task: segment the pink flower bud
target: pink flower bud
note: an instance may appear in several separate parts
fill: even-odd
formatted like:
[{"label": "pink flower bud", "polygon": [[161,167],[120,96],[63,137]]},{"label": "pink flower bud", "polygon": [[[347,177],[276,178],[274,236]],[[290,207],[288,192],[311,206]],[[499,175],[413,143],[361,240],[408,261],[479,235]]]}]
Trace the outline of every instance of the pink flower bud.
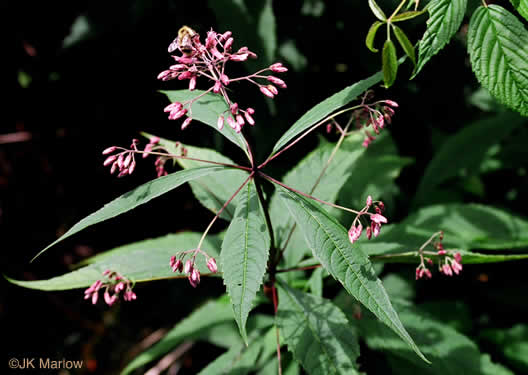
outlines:
[{"label": "pink flower bud", "polygon": [[366,204],[368,208],[369,207],[372,205],[373,201],[371,196],[369,195],[366,200]]},{"label": "pink flower bud", "polygon": [[395,101],[389,100],[385,100],[384,102],[389,105],[395,108],[399,107],[399,106]]},{"label": "pink flower bud", "polygon": [[111,167],[110,172],[110,174],[115,174],[113,173],[117,170],[118,164],[117,166],[117,162],[114,162]]},{"label": "pink flower bud", "polygon": [[371,221],[381,225],[381,224],[385,224],[388,222],[387,218],[379,214],[372,214],[371,213],[370,218]]},{"label": "pink flower bud", "polygon": [[237,103],[233,103],[230,107],[230,110],[233,115],[236,115],[238,111],[238,105]]},{"label": "pink flower bud", "polygon": [[453,257],[457,263],[462,263],[462,257],[460,253],[458,252],[454,254]]},{"label": "pink flower bud", "polygon": [[217,124],[217,128],[220,130],[222,130],[224,125],[224,117],[225,116],[221,115],[218,117]]},{"label": "pink flower bud", "polygon": [[157,79],[162,80],[163,80],[169,75],[172,73],[171,70],[165,70],[158,74]]},{"label": "pink flower bud", "polygon": [[328,123],[326,126],[326,131],[328,134],[332,131],[332,127],[333,127],[331,123]]},{"label": "pink flower bud", "polygon": [[256,111],[252,108],[250,107],[246,109],[246,112],[250,114],[251,115],[253,115],[255,112]]},{"label": "pink flower bud", "polygon": [[249,55],[248,53],[243,53],[245,54],[239,54],[231,55],[229,58],[230,60],[239,62],[246,61]]},{"label": "pink flower bud", "polygon": [[215,93],[219,93],[222,87],[222,85],[221,81],[217,80],[219,81],[216,81],[213,87],[213,92]]},{"label": "pink flower bud", "polygon": [[283,80],[273,76],[267,76],[267,80],[276,85],[282,88],[287,88],[287,86]]},{"label": "pink flower bud", "polygon": [[189,280],[192,286],[196,288],[196,287],[200,282],[200,275],[199,271],[195,268],[194,268],[189,276]]},{"label": "pink flower bud", "polygon": [[274,64],[273,64],[268,68],[272,71],[278,73],[280,73],[288,71],[288,69],[282,65],[283,64],[279,62]]},{"label": "pink flower bud", "polygon": [[194,75],[189,71],[186,71],[182,73],[178,76],[178,80],[182,80],[189,79]]},{"label": "pink flower bud", "polygon": [[235,129],[237,128],[237,124],[234,119],[230,116],[229,117],[228,115],[227,120],[228,123],[231,128]]},{"label": "pink flower bud", "polygon": [[265,86],[261,86],[260,89],[261,93],[262,93],[266,96],[270,98],[274,98],[274,94],[266,87]]},{"label": "pink flower bud", "polygon": [[192,76],[189,82],[189,91],[191,91],[195,90],[196,86],[197,79],[196,76]]},{"label": "pink flower bud", "polygon": [[226,42],[224,46],[224,50],[229,52],[231,50],[234,39],[231,36]]},{"label": "pink flower bud", "polygon": [[130,163],[132,160],[132,154],[130,153],[129,152],[124,160],[123,165],[124,168],[128,168],[130,164]]},{"label": "pink flower bud", "polygon": [[107,148],[101,153],[104,155],[110,154],[110,153],[114,152],[117,148],[116,146],[112,146]]},{"label": "pink flower bud", "polygon": [[351,243],[352,244],[359,239],[362,233],[363,228],[361,224],[361,223],[356,227],[351,227],[349,231],[348,232],[349,239]]},{"label": "pink flower bud", "polygon": [[225,86],[229,85],[229,77],[227,75],[223,74],[221,74],[220,79],[220,80]]},{"label": "pink flower bud", "polygon": [[112,155],[110,156],[104,161],[103,165],[106,166],[107,166],[114,162],[117,158],[117,156],[116,155]]},{"label": "pink flower bud", "polygon": [[134,171],[136,166],[136,162],[137,161],[133,160],[130,165],[128,169],[128,174],[131,175]]},{"label": "pink flower bud", "polygon": [[94,292],[92,295],[92,300],[91,300],[94,305],[97,303],[98,299],[98,292]]},{"label": "pink flower bud", "polygon": [[183,106],[182,103],[178,102],[175,102],[170,104],[164,108],[164,112],[172,112],[181,110]]},{"label": "pink flower bud", "polygon": [[445,250],[441,250],[436,253],[440,256],[444,255],[448,252]]},{"label": "pink flower bud", "polygon": [[178,111],[172,111],[169,115],[169,120],[174,120],[178,119],[182,117],[186,114],[188,110],[184,108]]},{"label": "pink flower bud", "polygon": [[372,236],[372,232],[371,227],[367,227],[366,232],[367,239],[370,240]]},{"label": "pink flower bud", "polygon": [[185,264],[184,269],[184,273],[190,274],[192,271],[194,267],[193,262],[189,259],[188,259]]},{"label": "pink flower bud", "polygon": [[380,210],[382,212],[385,210],[385,206],[383,202],[381,201],[380,200],[377,204],[377,208],[378,206]]},{"label": "pink flower bud", "polygon": [[196,59],[184,56],[173,56],[176,61],[182,64],[191,64],[196,62]]},{"label": "pink flower bud", "polygon": [[212,273],[216,273],[218,269],[217,266],[215,259],[211,257],[207,262],[207,267]]},{"label": "pink flower bud", "polygon": [[227,31],[223,33],[219,39],[221,40],[219,41],[223,41],[226,40],[231,37],[232,33],[231,31]]},{"label": "pink flower bud", "polygon": [[456,261],[454,261],[451,263],[451,267],[454,272],[454,273],[458,275],[461,270],[462,272],[462,265]]},{"label": "pink flower bud", "polygon": [[206,43],[205,45],[206,49],[210,49],[214,47],[216,44],[216,32],[215,32],[211,30],[207,32]]},{"label": "pink flower bud", "polygon": [[121,282],[117,284],[114,290],[116,292],[114,293],[118,293],[123,290],[124,290],[125,284],[122,282]]},{"label": "pink flower bud", "polygon": [[158,144],[160,142],[160,138],[156,136],[154,136],[149,139],[149,143],[153,145]]},{"label": "pink flower bud", "polygon": [[181,128],[181,130],[185,130],[190,123],[191,123],[192,119],[193,118],[189,117],[182,123]]},{"label": "pink flower bud", "polygon": [[374,237],[377,237],[379,234],[381,229],[381,225],[377,223],[373,222],[371,222],[372,235],[373,233]]},{"label": "pink flower bud", "polygon": [[267,85],[268,90],[274,95],[277,95],[278,93],[278,91],[276,87],[272,85]]},{"label": "pink flower bud", "polygon": [[428,279],[432,278],[432,274],[430,270],[429,269],[425,269],[424,272],[425,274]]},{"label": "pink flower bud", "polygon": [[241,128],[245,123],[243,116],[242,117],[239,113],[237,116],[236,114],[236,119],[237,123],[240,127]]},{"label": "pink flower bud", "polygon": [[256,123],[255,122],[251,115],[247,112],[245,112],[244,115],[245,118],[248,123],[252,126]]},{"label": "pink flower bud", "polygon": [[175,64],[177,65],[173,65],[169,67],[171,69],[169,70],[175,71],[179,71],[186,70],[187,68],[187,66],[182,64]]}]

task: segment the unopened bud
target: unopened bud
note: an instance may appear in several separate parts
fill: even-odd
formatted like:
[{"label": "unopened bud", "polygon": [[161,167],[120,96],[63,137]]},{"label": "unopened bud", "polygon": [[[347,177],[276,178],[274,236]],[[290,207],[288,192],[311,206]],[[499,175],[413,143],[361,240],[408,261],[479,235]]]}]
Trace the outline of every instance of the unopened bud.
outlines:
[{"label": "unopened bud", "polygon": [[211,257],[208,261],[207,263],[207,267],[212,273],[216,273],[218,269],[217,266],[215,259]]},{"label": "unopened bud", "polygon": [[222,130],[224,125],[224,116],[222,115],[218,117],[217,124],[217,128],[220,130]]},{"label": "unopened bud", "polygon": [[104,155],[110,154],[110,153],[114,152],[117,148],[116,146],[112,146],[107,148],[101,153]]}]

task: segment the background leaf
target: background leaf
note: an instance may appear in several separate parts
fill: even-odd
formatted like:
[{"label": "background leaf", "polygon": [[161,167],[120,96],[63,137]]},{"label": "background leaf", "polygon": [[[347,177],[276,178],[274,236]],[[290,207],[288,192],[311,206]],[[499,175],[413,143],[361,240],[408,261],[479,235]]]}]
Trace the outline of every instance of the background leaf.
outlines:
[{"label": "background leaf", "polygon": [[340,374],[359,374],[355,361],[359,355],[359,346],[356,333],[349,325],[344,314],[328,300],[292,289],[284,283],[280,283],[279,294],[279,308],[276,316],[276,320],[289,349],[308,373],[313,375]]},{"label": "background leaf", "polygon": [[397,26],[393,24],[392,26],[394,33],[400,45],[408,57],[410,58],[414,65],[416,65],[416,63],[415,52],[414,47],[407,37],[403,30]]},{"label": "background leaf", "polygon": [[[513,375],[510,371],[503,367],[492,362],[489,356],[480,353],[477,347],[471,340],[440,321],[436,321],[418,308],[413,307],[411,303],[399,300],[394,302],[402,321],[412,334],[419,346],[433,363],[427,364],[417,359],[413,352],[394,334],[367,312],[363,314],[361,319],[352,321],[359,330],[361,335],[366,341],[369,348],[386,351],[389,355],[391,367],[396,374],[408,374],[412,372],[419,372],[423,374],[453,375],[466,374]],[[342,293],[335,303],[351,316],[356,312],[353,299],[349,296]]]},{"label": "background leaf", "polygon": [[380,21],[375,21],[371,26],[367,34],[367,35],[365,43],[368,49],[373,52],[375,53],[379,52],[377,51],[379,50],[374,47],[374,43],[375,37],[380,26],[382,26],[384,23]]},{"label": "background leaf", "polygon": [[498,144],[524,122],[521,117],[512,113],[506,112],[487,119],[478,121],[464,128],[442,144],[427,167],[421,180],[414,199],[414,205],[417,206],[427,201],[431,204],[432,192],[451,178],[461,175],[475,174],[479,173],[481,164],[491,146]]},{"label": "background leaf", "polygon": [[416,68],[412,78],[418,74],[429,60],[441,50],[450,40],[459,28],[462,22],[467,4],[467,0],[432,0],[428,5],[428,11],[430,16],[427,22],[427,29],[424,34],[418,45],[418,60]]},{"label": "background leaf", "polygon": [[216,172],[225,170],[227,168],[220,166],[209,166],[194,169],[179,171],[150,181],[115,199],[97,211],[86,217],[77,223],[58,239],[39,252],[33,259],[35,259],[52,246],[72,235],[90,226],[117,216],[133,209],[157,197],[170,191],[191,180]]},{"label": "background leaf", "polygon": [[[95,280],[103,279],[102,273],[108,269],[116,271],[135,281],[140,282],[179,277],[186,278],[185,274],[173,273],[169,265],[170,257],[178,252],[195,248],[201,237],[201,233],[184,232],[176,234],[172,234],[157,238],[142,241],[118,247],[107,251],[85,261],[89,265],[66,274],[45,280],[29,281],[10,280],[11,282],[24,287],[43,290],[62,290],[89,287]],[[204,241],[202,247],[210,256],[219,257],[221,241],[217,235],[208,235]],[[195,261],[200,273],[210,274],[203,257],[198,256]]]},{"label": "background leaf", "polygon": [[262,284],[268,258],[270,245],[270,237],[253,182],[244,187],[239,196],[239,201],[235,215],[228,228],[222,246],[221,260],[224,282],[232,304],[234,315],[244,341],[248,341],[245,326],[250,311],[253,305],[256,294]]},{"label": "background leaf", "polygon": [[519,13],[522,16],[527,20],[528,20],[528,1],[526,0],[510,0],[510,1],[514,7]]},{"label": "background leaf", "polygon": [[519,324],[507,329],[489,329],[481,332],[481,336],[486,342],[490,342],[495,346],[499,347],[507,363],[512,367],[519,371],[519,373],[524,373],[528,371],[528,325],[524,324]]},{"label": "background leaf", "polygon": [[486,7],[479,7],[471,17],[468,32],[468,50],[470,55],[472,68],[479,82],[500,102],[512,109],[516,110],[524,116],[528,116],[528,63],[528,33],[524,26],[516,17],[500,6],[490,5]]},{"label": "background leaf", "polygon": [[377,277],[368,258],[357,245],[352,247],[348,239],[347,231],[332,217],[319,207],[297,194],[281,188],[281,197],[291,214],[295,219],[314,255],[328,272],[343,285],[345,289],[362,303],[384,323],[397,333],[423,360],[427,361],[401,323],[397,314],[394,310],[381,282]]}]

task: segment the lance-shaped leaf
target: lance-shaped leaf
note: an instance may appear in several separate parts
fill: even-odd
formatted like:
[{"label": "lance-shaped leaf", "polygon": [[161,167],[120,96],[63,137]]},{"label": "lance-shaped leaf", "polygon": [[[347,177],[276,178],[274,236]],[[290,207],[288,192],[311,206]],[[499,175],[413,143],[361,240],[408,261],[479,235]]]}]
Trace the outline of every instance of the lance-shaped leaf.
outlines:
[{"label": "lance-shaped leaf", "polygon": [[356,360],[359,355],[359,347],[357,334],[350,326],[345,314],[329,300],[299,291],[291,288],[285,283],[281,281],[279,289],[279,305],[276,320],[289,350],[293,353],[294,358],[301,363],[305,370],[312,375],[341,374],[359,374],[356,367]]},{"label": "lance-shaped leaf", "polygon": [[168,352],[185,340],[195,340],[208,335],[208,330],[215,326],[232,321],[232,314],[228,303],[222,298],[217,301],[211,301],[196,310],[183,320],[177,323],[161,340],[134,358],[123,371],[122,375],[128,374],[139,367],[144,365],[155,359],[160,357]]},{"label": "lance-shaped leaf", "polygon": [[119,215],[131,210],[153,199],[170,191],[191,180],[216,172],[227,170],[222,166],[211,166],[179,171],[150,181],[115,199],[97,211],[86,217],[77,223],[58,239],[39,252],[33,259],[33,260],[39,256],[45,251],[55,244],[88,227]]},{"label": "lance-shaped leaf", "polygon": [[[193,119],[201,122],[213,128],[239,147],[247,154],[246,142],[241,132],[236,134],[235,130],[225,123],[223,129],[219,130],[217,126],[217,122],[220,115],[226,113],[229,109],[222,96],[218,94],[208,93],[201,97],[192,104],[192,116],[190,109],[188,113]],[[201,90],[188,91],[190,90],[172,90],[170,91],[160,91],[168,97],[171,102],[182,102],[190,100],[205,93]]]},{"label": "lance-shaped leaf", "polygon": [[240,193],[238,204],[233,218],[227,230],[222,246],[221,261],[224,283],[231,299],[234,315],[243,338],[247,343],[246,322],[257,292],[262,283],[268,259],[270,244],[269,234],[254,183],[252,182],[246,185]]},{"label": "lance-shaped leaf", "polygon": [[[82,263],[89,265],[60,276],[55,277],[45,280],[23,281],[7,279],[13,283],[28,288],[44,290],[63,290],[87,287],[97,280],[104,279],[102,275],[104,271],[109,269],[117,272],[136,282],[142,282],[179,277],[186,278],[185,274],[173,273],[169,265],[170,257],[180,251],[195,248],[200,240],[201,233],[183,232],[129,244],[112,249],[89,259]],[[215,235],[210,235],[204,240],[202,247],[209,255],[216,258],[220,252],[221,239]],[[196,257],[196,266],[202,275],[209,273],[204,257]]]},{"label": "lance-shaped leaf", "polygon": [[428,10],[430,17],[427,22],[427,29],[419,43],[418,48],[418,60],[413,77],[417,75],[428,61],[432,57],[438,53],[450,40],[459,28],[462,22],[467,4],[467,0],[432,0],[428,5]]},{"label": "lance-shaped leaf", "polygon": [[[247,177],[247,172],[236,169],[230,169],[221,174],[212,174],[196,180],[190,181],[189,183],[194,194],[201,204],[216,214]],[[232,160],[216,151],[211,149],[191,146],[180,143],[176,148],[176,142],[164,138],[160,138],[159,145],[163,146],[169,153],[179,155],[182,149],[180,147],[185,148],[187,157],[229,164],[235,164]],[[185,169],[196,168],[207,164],[203,162],[186,159],[177,159],[177,163]],[[220,217],[230,221],[235,211],[236,205],[236,200],[232,200],[221,213]],[[149,138],[153,136],[147,133],[142,134]]]},{"label": "lance-shaped leaf", "polygon": [[384,23],[380,21],[375,21],[371,26],[368,32],[365,43],[366,43],[367,48],[371,51],[375,53],[379,52],[377,51],[379,50],[374,47],[374,42],[377,31],[378,30],[380,26],[384,25]]},{"label": "lance-shaped leaf", "polygon": [[274,154],[287,144],[291,140],[312,126],[324,119],[333,112],[339,108],[346,105],[357,98],[361,94],[381,81],[383,77],[381,71],[364,80],[360,81],[344,89],[321,102],[307,112],[288,129],[275,145],[272,152]]},{"label": "lance-shaped leaf", "polygon": [[468,50],[470,54],[472,68],[478,80],[498,101],[528,117],[528,32],[520,21],[513,15],[502,7],[495,5],[490,5],[486,7],[479,7],[474,13],[471,18],[468,31]]},{"label": "lance-shaped leaf", "polygon": [[386,21],[387,18],[383,11],[375,1],[376,0],[368,0],[368,3],[371,10],[376,17],[377,18],[381,21]]},{"label": "lance-shaped leaf", "polygon": [[377,277],[371,263],[359,246],[352,246],[349,241],[346,229],[323,209],[298,194],[280,187],[280,195],[289,211],[302,231],[306,241],[314,255],[328,272],[343,285],[346,290],[363,304],[388,326],[418,354],[424,361],[428,362],[405,329],[392,305],[386,292],[381,282]]},{"label": "lance-shaped leaf", "polygon": [[392,27],[395,35],[400,45],[408,57],[410,58],[414,65],[416,65],[415,52],[414,46],[412,44],[402,29],[397,26],[393,24]]},{"label": "lance-shaped leaf", "polygon": [[386,40],[383,47],[382,54],[382,65],[384,84],[385,88],[389,88],[394,82],[397,76],[398,64],[395,45],[391,40]]},{"label": "lance-shaped leaf", "polygon": [[427,10],[425,9],[424,9],[420,11],[409,11],[401,13],[398,14],[391,18],[392,23],[393,22],[399,22],[407,20],[412,19],[422,14]]}]

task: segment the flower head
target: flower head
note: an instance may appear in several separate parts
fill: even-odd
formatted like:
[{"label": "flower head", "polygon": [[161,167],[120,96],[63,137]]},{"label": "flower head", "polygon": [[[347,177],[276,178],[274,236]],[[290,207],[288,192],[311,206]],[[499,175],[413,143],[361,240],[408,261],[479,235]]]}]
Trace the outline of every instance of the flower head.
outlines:
[{"label": "flower head", "polygon": [[[274,98],[279,92],[275,85],[283,89],[288,88],[284,80],[272,75],[265,75],[266,72],[281,73],[289,70],[280,63],[276,63],[255,73],[243,77],[231,78],[225,74],[225,68],[228,63],[245,61],[249,58],[257,58],[256,54],[247,47],[242,47],[233,53],[234,39],[230,30],[221,35],[213,30],[208,31],[206,35],[205,44],[201,43],[199,34],[185,25],[180,30],[177,37],[169,47],[169,53],[181,53],[181,55],[171,55],[178,63],[159,73],[157,78],[163,81],[177,79],[181,81],[189,80],[188,88],[191,92],[196,89],[198,80],[202,78],[209,80],[210,86],[206,93],[211,92],[219,94],[231,110],[234,117],[232,121],[227,118],[228,122],[236,132],[240,132],[246,122],[252,125],[256,124],[252,116],[255,111],[232,111],[233,102],[226,88],[232,81],[244,81],[256,85],[263,94],[270,98]],[[169,120],[175,120],[187,115],[190,117],[182,124],[182,131],[190,124],[192,116],[192,104],[204,94],[199,94],[194,98],[181,103],[175,102],[166,107],[164,111],[169,113]],[[224,114],[220,114],[217,125],[219,130],[223,129]],[[258,81],[264,80],[273,84],[263,84]]]}]

